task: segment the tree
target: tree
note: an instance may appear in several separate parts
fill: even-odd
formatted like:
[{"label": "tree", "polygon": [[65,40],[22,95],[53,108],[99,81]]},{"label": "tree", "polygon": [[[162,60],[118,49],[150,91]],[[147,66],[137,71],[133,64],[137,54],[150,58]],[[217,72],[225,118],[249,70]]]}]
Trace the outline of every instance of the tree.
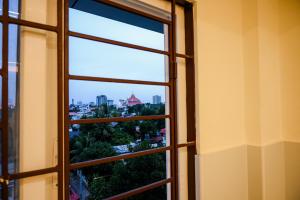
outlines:
[{"label": "tree", "polygon": [[[144,121],[135,121],[121,122],[113,125],[113,123],[81,124],[79,128],[79,135],[74,137],[70,141],[70,159],[71,163],[80,162],[98,159],[106,157],[116,156],[117,152],[114,150],[114,146],[128,144],[135,141],[136,145],[130,151],[135,152],[152,148],[150,141],[144,141],[146,133],[151,137],[155,137],[160,130],[165,127],[165,120],[146,120]],[[89,199],[98,200],[121,193],[152,183],[166,178],[166,156],[164,152],[130,159],[123,160],[91,167],[83,168],[82,173],[87,181],[87,185],[90,194]],[[166,187],[162,187],[152,190],[156,192],[147,192],[128,199],[132,200],[162,200],[166,198]],[[158,114],[164,110],[164,105],[154,106],[150,105],[137,105],[129,108],[130,112],[135,112],[141,114],[149,115]],[[93,118],[98,118],[109,117],[112,112],[119,112],[112,107],[108,109],[107,105],[103,105],[96,109]],[[142,143],[136,143],[136,139],[142,139]],[[72,172],[70,173],[76,176],[76,173]],[[84,116],[85,119],[89,117]]]},{"label": "tree", "polygon": [[147,135],[147,133],[150,137],[151,138],[156,136],[158,131],[159,131],[158,127],[155,125],[157,125],[154,121],[147,120],[143,121],[140,125],[140,131],[142,138],[143,141],[145,139],[145,135]]},{"label": "tree", "polygon": [[132,135],[129,134],[123,131],[118,127],[117,126],[113,132],[113,134],[111,142],[112,145],[121,145],[128,144],[132,141],[134,140]]},{"label": "tree", "polygon": [[[166,178],[166,158],[165,153],[161,153],[157,154],[154,154],[115,162],[112,168],[112,172],[110,175],[106,174],[99,177],[91,181],[90,190],[90,198],[96,200],[101,199],[118,194],[155,182]],[[166,189],[163,187],[156,189],[156,192],[151,195],[143,195],[143,200],[164,200],[166,195]],[[130,200],[140,199],[142,197],[138,196],[136,198],[131,196]],[[144,149],[144,147],[136,147],[136,151],[141,148]],[[150,148],[149,143],[147,148]]]},{"label": "tree", "polygon": [[120,129],[128,134],[135,140],[140,139],[140,133],[137,132],[136,127],[137,127],[141,124],[140,123],[139,121],[126,121],[128,122],[123,122],[119,123],[119,125]]}]

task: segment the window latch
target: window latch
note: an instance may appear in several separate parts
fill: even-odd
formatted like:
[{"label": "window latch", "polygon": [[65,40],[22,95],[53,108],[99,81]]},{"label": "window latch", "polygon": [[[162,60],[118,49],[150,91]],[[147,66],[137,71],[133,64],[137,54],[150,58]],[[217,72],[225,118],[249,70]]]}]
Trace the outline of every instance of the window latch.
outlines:
[{"label": "window latch", "polygon": [[0,178],[0,182],[1,184],[5,184],[8,185],[9,184],[9,180],[2,178]]}]

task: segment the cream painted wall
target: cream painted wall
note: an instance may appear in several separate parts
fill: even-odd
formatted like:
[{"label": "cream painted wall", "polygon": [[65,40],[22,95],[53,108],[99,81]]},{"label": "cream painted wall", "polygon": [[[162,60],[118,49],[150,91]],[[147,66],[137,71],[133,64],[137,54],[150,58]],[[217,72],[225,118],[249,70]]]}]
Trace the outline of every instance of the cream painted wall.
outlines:
[{"label": "cream painted wall", "polygon": [[242,1],[238,0],[229,0],[225,1],[213,0],[200,0],[195,3],[196,27],[196,47],[198,110],[197,128],[198,132],[198,150],[200,153],[200,184],[198,184],[200,188],[199,197],[203,200],[242,200],[247,199],[247,165],[246,148],[242,146],[246,143],[245,120],[245,96],[243,58],[243,26],[242,21],[243,17],[242,6]]},{"label": "cream painted wall", "polygon": [[[299,33],[300,23],[300,2],[296,0],[228,0],[224,1],[212,0],[196,0],[195,8],[197,81],[197,112],[198,142],[200,174],[198,187],[201,200],[212,200],[216,199],[229,200],[241,200],[245,199],[254,200],[295,200],[300,197],[300,191],[295,189],[300,187],[299,170],[295,170],[300,163],[296,157],[300,135],[300,100],[300,63],[299,59],[300,45]],[[239,165],[239,170],[234,169]]]},{"label": "cream painted wall", "polygon": [[285,1],[279,1],[279,8],[280,6],[278,22],[279,20],[279,30],[280,38],[279,44],[280,48],[279,52],[280,54],[281,76],[282,84],[281,88],[282,98],[281,102],[282,104],[282,116],[283,120],[282,124],[283,130],[283,136],[285,140],[289,141],[300,142],[300,86],[299,82],[300,72],[300,61],[299,57],[300,47],[300,41],[299,37],[300,33],[300,27],[299,23],[300,13],[300,0],[287,0]]},{"label": "cream painted wall", "polygon": [[244,83],[243,74],[244,74],[243,63],[242,11],[240,9],[242,5],[240,0],[230,0],[226,1],[212,0],[197,1],[196,8],[196,17],[197,58],[196,56],[198,69],[197,73],[199,101],[199,114],[200,124],[198,129],[201,134],[197,139],[201,140],[199,148],[201,153],[208,153],[238,146],[246,142],[244,123]]}]

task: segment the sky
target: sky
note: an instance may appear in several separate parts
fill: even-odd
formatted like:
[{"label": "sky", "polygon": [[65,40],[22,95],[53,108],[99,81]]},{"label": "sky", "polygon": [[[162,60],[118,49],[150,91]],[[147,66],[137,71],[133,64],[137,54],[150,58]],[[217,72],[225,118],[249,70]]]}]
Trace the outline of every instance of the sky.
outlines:
[{"label": "sky", "polygon": [[[165,64],[168,58],[164,55],[102,43],[92,41],[73,37],[70,37],[69,42],[69,68],[70,74],[77,75],[124,79],[165,82]],[[82,33],[138,45],[161,50],[165,50],[165,38],[164,34],[99,16],[69,8],[69,24],[70,30]],[[114,103],[118,103],[119,99],[127,99],[131,94],[135,94],[143,103],[152,102],[153,95],[161,95],[163,103],[165,100],[165,95],[167,87],[161,86],[157,86],[130,84],[107,83],[101,82],[79,81],[70,81],[69,99],[71,104],[72,99],[86,103],[95,102],[98,95],[105,95],[110,99],[114,100]],[[17,60],[17,25],[9,25],[9,65],[14,67]],[[16,78],[16,73],[13,71],[9,73],[9,103],[15,105]],[[18,5],[16,0],[10,1],[10,11],[17,12]],[[0,26],[0,37],[2,34],[2,26]],[[2,60],[2,55],[0,51],[0,60]],[[0,39],[0,47],[2,42]]]},{"label": "sky", "polygon": [[[9,63],[9,79],[8,77],[9,85],[8,83],[9,89],[8,87],[9,94],[8,92],[9,98],[9,105],[15,105],[16,95],[16,74],[14,70],[17,62],[17,27],[19,26],[10,23],[9,28],[9,43],[8,41],[9,47],[8,59]],[[18,9],[18,0],[10,0],[9,3],[9,13],[10,15],[15,17],[17,13]],[[0,55],[0,64],[1,62],[0,68],[2,68],[2,39],[0,39],[0,50],[1,48]],[[2,0],[0,0],[0,14],[2,14]],[[0,24],[0,38],[2,38],[2,24]],[[2,81],[0,84],[0,91],[2,91]],[[0,105],[2,102],[2,95],[0,98]]]},{"label": "sky", "polygon": [[[151,81],[165,82],[165,63],[167,59],[164,55],[143,51],[102,43],[92,41],[73,37],[69,38],[69,70],[71,75],[78,75],[111,78]],[[70,21],[69,28],[73,31],[119,41],[125,42],[157,49],[164,50],[165,39],[163,34],[99,16],[73,9],[69,9]],[[70,81],[70,104],[74,98],[75,102],[80,101],[84,103],[95,102],[98,95],[105,95],[110,99],[117,103],[119,99],[127,99],[133,92],[143,103],[152,102],[152,96],[157,95],[162,96],[162,101],[165,101],[165,91],[166,87],[162,86],[156,86],[127,84],[109,83],[85,81]]]}]

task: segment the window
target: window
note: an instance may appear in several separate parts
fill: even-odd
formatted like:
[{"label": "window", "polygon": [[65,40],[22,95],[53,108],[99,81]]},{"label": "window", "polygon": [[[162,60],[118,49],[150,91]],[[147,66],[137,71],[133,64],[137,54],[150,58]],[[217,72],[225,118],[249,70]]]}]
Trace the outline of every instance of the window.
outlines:
[{"label": "window", "polygon": [[58,28],[62,21],[57,23],[57,5],[51,0],[51,5],[47,4],[48,0],[34,1],[3,0],[0,7],[1,9],[1,52],[0,60],[1,65],[0,69],[1,83],[1,115],[0,128],[1,135],[0,144],[1,148],[0,177],[1,200],[26,199],[58,199],[58,188],[62,188],[63,184],[58,180],[63,178],[58,166],[62,166],[58,152],[62,152],[57,145],[63,141],[58,139],[61,133],[58,126],[61,126],[63,117],[58,114],[62,108],[59,108],[58,92],[63,85],[59,82],[59,72],[62,67],[61,63],[62,57],[59,47],[62,43],[62,31]]},{"label": "window", "polygon": [[[172,22],[170,12],[152,8],[152,12],[161,12],[163,17],[151,17],[146,14],[141,14],[136,10],[130,10],[136,5],[111,1],[80,1],[70,1],[68,11],[69,19],[66,51],[65,58],[68,62],[66,66],[67,74],[65,97],[70,102],[65,102],[65,113],[67,113],[65,125],[65,132],[70,132],[66,139],[69,155],[65,155],[70,164],[66,168],[67,185],[70,189],[68,195],[75,198],[86,199],[109,199],[130,197],[130,199],[140,199],[141,195],[145,199],[175,199],[176,191],[179,187],[178,166],[178,158],[189,156],[185,153],[192,150],[194,143],[186,136],[177,139],[177,89],[176,84],[186,80],[186,76],[176,81],[176,71],[182,71],[188,75],[189,71],[181,68],[186,68],[185,59],[190,59],[185,56],[184,40],[178,46],[178,54],[174,55],[171,31]],[[154,184],[157,192],[151,195],[143,195],[145,191],[151,190]],[[178,56],[178,66],[171,60]],[[186,132],[183,125],[179,125],[181,131]],[[184,117],[178,117],[182,122],[188,119]],[[143,12],[146,4],[140,3]],[[183,145],[176,145],[178,140],[182,141]],[[181,184],[187,184],[182,179]],[[184,12],[184,8],[177,11]],[[186,150],[177,149],[181,147]]]},{"label": "window", "polygon": [[[0,100],[0,198],[4,200],[19,199],[68,199],[72,200],[105,199],[159,199],[187,199],[179,190],[188,190],[188,199],[195,199],[194,182],[195,128],[194,109],[194,83],[186,80],[194,80],[193,43],[192,26],[192,4],[184,1],[178,1],[156,0],[130,0],[126,1],[106,0],[42,0],[38,1],[4,0],[0,4],[0,30],[2,51],[0,58],[0,90],[2,94]],[[176,13],[177,21],[173,20]]]}]

